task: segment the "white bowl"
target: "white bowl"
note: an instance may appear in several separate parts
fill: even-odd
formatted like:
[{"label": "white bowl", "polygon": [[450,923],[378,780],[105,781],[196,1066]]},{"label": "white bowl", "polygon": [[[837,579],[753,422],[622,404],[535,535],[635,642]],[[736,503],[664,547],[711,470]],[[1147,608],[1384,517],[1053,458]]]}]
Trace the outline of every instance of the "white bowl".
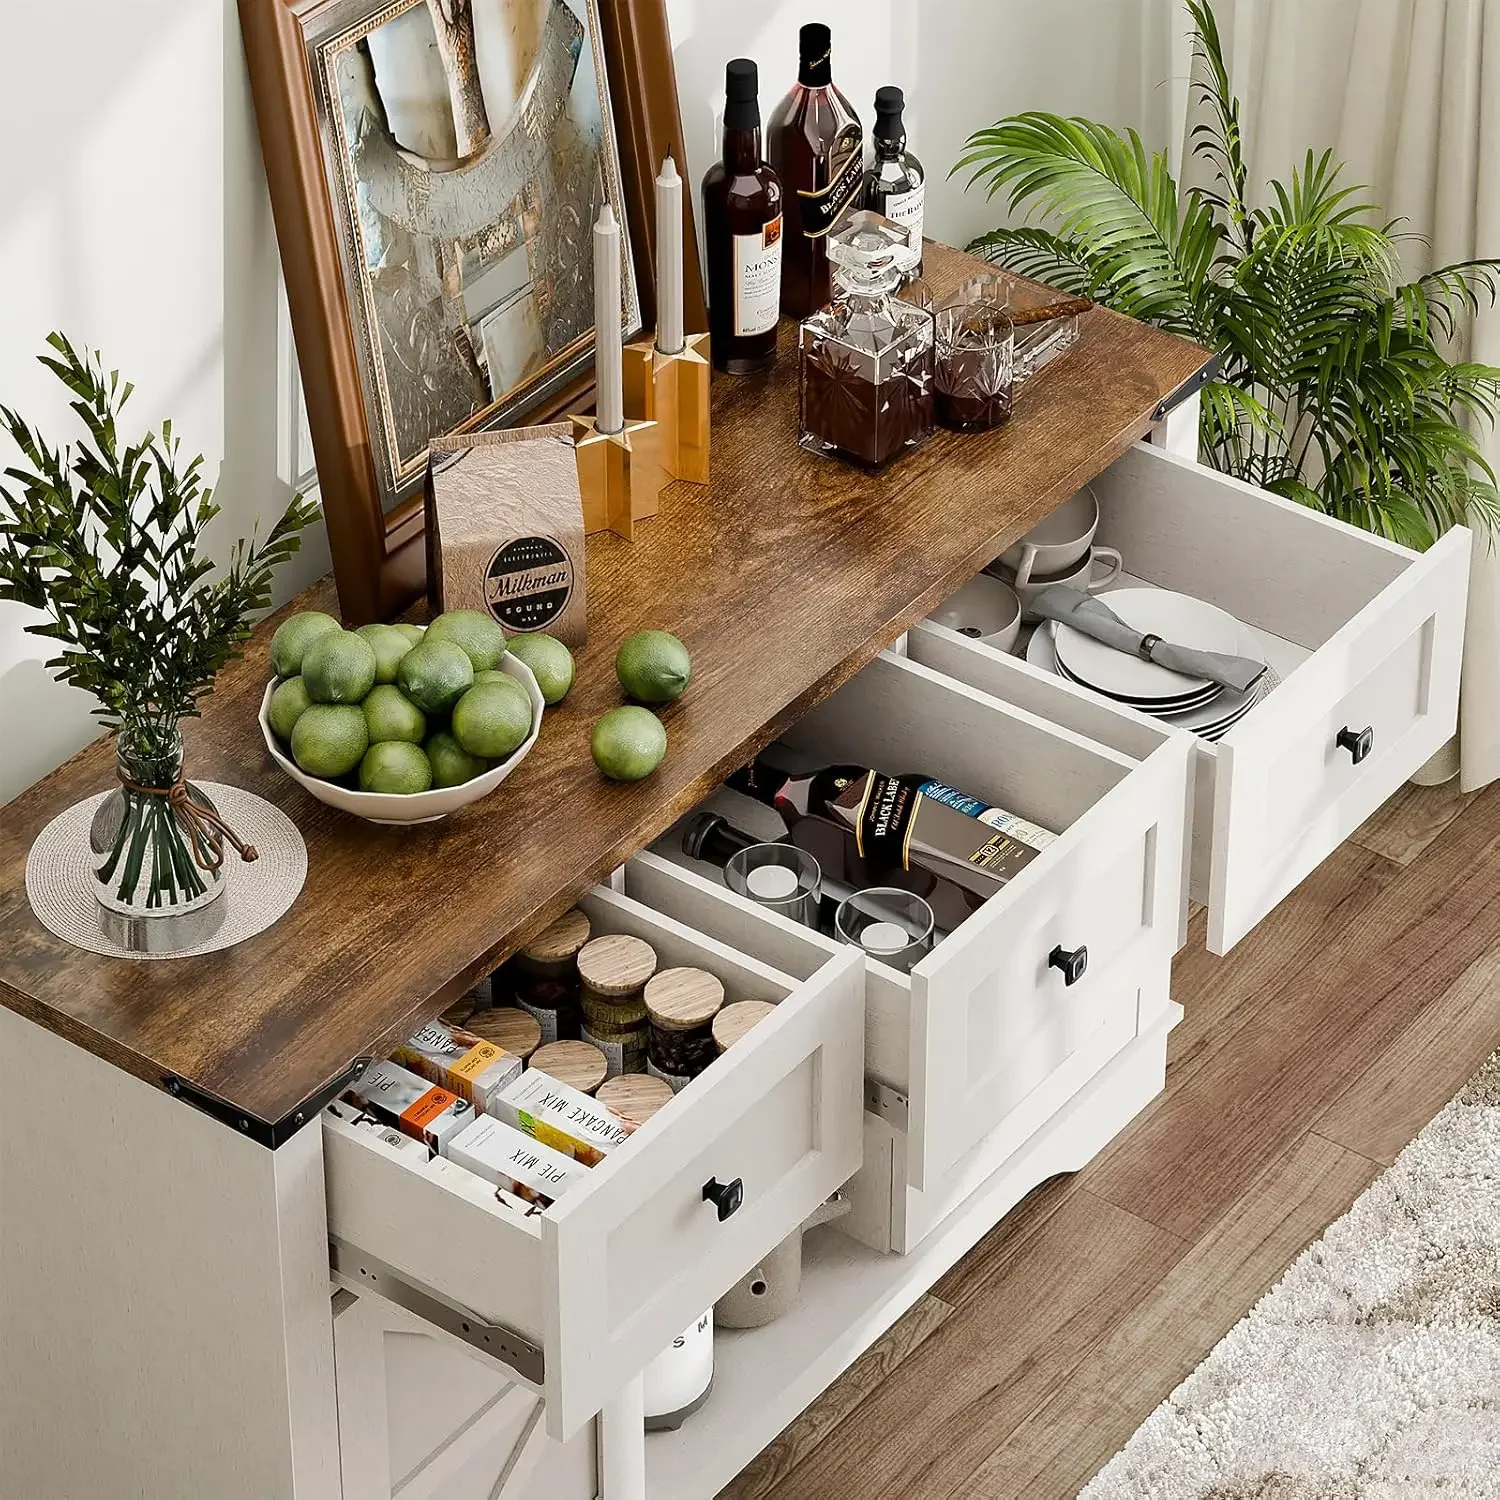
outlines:
[{"label": "white bowl", "polygon": [[278,681],[268,683],[258,717],[267,748],[279,766],[316,799],[332,807],[376,823],[398,825],[432,822],[482,798],[501,784],[530,752],[540,732],[545,704],[531,669],[509,652],[501,662],[499,668],[522,683],[533,705],[532,726],[527,738],[512,755],[479,776],[457,786],[404,795],[360,791],[307,774],[284,751],[269,722],[269,703]]}]

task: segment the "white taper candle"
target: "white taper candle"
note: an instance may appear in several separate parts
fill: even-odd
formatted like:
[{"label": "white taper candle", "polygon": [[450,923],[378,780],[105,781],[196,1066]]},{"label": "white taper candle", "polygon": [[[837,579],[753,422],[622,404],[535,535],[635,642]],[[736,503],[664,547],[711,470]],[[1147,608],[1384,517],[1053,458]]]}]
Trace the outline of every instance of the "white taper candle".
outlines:
[{"label": "white taper candle", "polygon": [[622,361],[620,230],[610,205],[606,201],[593,228],[596,356],[596,427],[603,433],[618,433],[624,428]]},{"label": "white taper candle", "polygon": [[672,156],[668,154],[655,181],[656,232],[657,312],[656,348],[663,353],[674,354],[682,350],[684,342],[683,307],[683,248],[682,183]]}]

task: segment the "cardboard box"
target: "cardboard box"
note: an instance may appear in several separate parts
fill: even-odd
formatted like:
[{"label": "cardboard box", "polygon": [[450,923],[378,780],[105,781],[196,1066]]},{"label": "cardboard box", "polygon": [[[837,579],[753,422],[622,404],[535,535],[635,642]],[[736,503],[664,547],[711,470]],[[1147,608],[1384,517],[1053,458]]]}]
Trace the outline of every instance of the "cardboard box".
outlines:
[{"label": "cardboard box", "polygon": [[460,1029],[434,1020],[393,1051],[393,1060],[428,1080],[463,1098],[483,1113],[495,1113],[490,1104],[525,1069],[522,1060],[493,1043]]},{"label": "cardboard box", "polygon": [[547,1206],[582,1179],[587,1170],[586,1166],[495,1118],[481,1114],[468,1127],[450,1139],[443,1153],[450,1162],[529,1202]]},{"label": "cardboard box", "polygon": [[438,1151],[475,1118],[472,1105],[448,1090],[434,1086],[396,1063],[383,1061],[374,1064],[345,1090],[344,1098],[359,1105],[385,1123]]},{"label": "cardboard box", "polygon": [[592,1167],[628,1138],[634,1127],[592,1098],[536,1069],[529,1069],[498,1096],[493,1113],[527,1135]]}]

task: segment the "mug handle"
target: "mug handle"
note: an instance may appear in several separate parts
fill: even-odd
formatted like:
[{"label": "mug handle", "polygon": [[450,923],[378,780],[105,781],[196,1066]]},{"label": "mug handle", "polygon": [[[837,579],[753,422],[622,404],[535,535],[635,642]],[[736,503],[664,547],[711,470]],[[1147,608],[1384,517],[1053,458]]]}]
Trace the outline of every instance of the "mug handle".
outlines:
[{"label": "mug handle", "polygon": [[1123,559],[1120,552],[1108,547],[1096,546],[1091,549],[1092,555],[1092,562],[1103,561],[1110,565],[1109,571],[1102,577],[1091,577],[1085,586],[1088,593],[1096,593],[1114,583],[1123,571]]},{"label": "mug handle", "polygon": [[1035,544],[1023,543],[1021,559],[1017,567],[1015,575],[1015,587],[1021,587],[1028,583],[1039,551]]}]

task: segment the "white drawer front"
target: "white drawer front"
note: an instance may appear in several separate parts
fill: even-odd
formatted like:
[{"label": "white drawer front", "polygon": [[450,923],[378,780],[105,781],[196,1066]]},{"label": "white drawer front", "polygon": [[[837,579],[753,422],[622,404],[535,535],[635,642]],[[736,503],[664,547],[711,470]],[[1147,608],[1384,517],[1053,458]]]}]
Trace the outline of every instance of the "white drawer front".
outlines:
[{"label": "white drawer front", "polygon": [[1225,953],[1391,795],[1451,736],[1456,723],[1470,546],[1468,532],[1455,530],[1418,558],[1219,744],[1214,813],[1215,842],[1210,889],[1210,948]]},{"label": "white drawer front", "polygon": [[[549,1210],[523,1219],[500,1206],[485,1183],[444,1161],[416,1171],[363,1132],[324,1116],[330,1232],[449,1305],[526,1338],[542,1350],[547,1431],[567,1440],[681,1331],[858,1169],[862,1146],[863,967],[857,953],[839,952],[802,983],[602,887],[583,899],[597,931],[632,931],[654,945],[663,965],[697,964],[720,975],[729,997],[778,999],[777,1010]],[[741,1184],[741,1206],[722,1221],[703,1189],[712,1181]]]}]

